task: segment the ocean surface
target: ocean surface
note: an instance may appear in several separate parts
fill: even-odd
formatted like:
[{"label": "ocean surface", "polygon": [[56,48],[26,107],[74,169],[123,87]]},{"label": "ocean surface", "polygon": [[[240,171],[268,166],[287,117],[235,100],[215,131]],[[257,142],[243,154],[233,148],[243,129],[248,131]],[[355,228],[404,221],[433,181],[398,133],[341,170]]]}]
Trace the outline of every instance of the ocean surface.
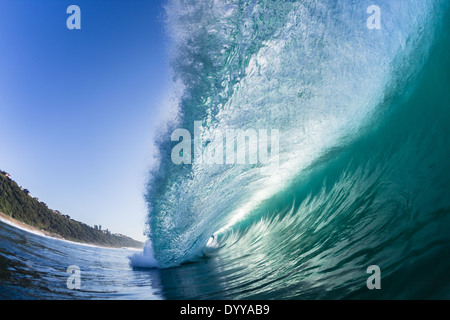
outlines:
[{"label": "ocean surface", "polygon": [[[150,171],[147,191],[149,240],[143,252],[87,247],[36,236],[0,223],[0,298],[161,299],[450,299],[450,0],[381,0],[376,3],[381,8],[381,29],[369,30],[367,9],[373,1],[337,1],[321,0],[299,1],[196,1],[168,0],[166,26],[172,40],[171,49],[175,94],[167,99],[167,111],[155,140],[156,154]],[[199,163],[177,165],[171,161],[171,151],[175,144],[169,137],[175,128],[183,128],[194,133],[194,121],[201,121],[200,134],[209,138],[226,129],[276,129],[280,131],[279,161],[269,175],[261,173],[262,164],[211,165]],[[67,289],[67,268],[76,264],[81,270],[81,290]],[[366,283],[371,264],[380,267],[381,289],[369,290]],[[206,143],[202,146],[207,154],[214,144]]]}]

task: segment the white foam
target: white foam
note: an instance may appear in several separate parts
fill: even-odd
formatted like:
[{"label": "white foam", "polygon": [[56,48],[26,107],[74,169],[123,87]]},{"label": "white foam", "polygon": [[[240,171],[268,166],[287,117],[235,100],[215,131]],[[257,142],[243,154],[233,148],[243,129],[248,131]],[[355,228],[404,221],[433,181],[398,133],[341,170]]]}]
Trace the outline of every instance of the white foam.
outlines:
[{"label": "white foam", "polygon": [[160,266],[159,262],[155,259],[154,255],[153,246],[150,240],[146,241],[146,242],[142,252],[136,253],[130,256],[129,257],[131,266],[133,267],[140,268],[160,268]]}]

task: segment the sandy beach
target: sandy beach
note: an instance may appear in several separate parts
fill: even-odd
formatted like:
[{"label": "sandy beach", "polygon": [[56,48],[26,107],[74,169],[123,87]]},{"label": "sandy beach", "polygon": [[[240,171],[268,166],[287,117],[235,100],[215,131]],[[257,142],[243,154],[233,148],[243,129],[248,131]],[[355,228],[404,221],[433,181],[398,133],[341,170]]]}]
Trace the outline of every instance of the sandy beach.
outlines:
[{"label": "sandy beach", "polygon": [[9,216],[2,212],[0,212],[0,221],[2,221],[17,228],[36,234],[43,236],[51,237],[57,239],[61,240],[65,240],[64,238],[59,235],[49,232],[40,229],[26,224]]},{"label": "sandy beach", "polygon": [[22,230],[38,235],[46,237],[55,238],[53,239],[59,240],[70,243],[84,246],[95,247],[107,249],[123,249],[123,248],[131,250],[135,250],[139,251],[143,249],[139,248],[127,247],[111,247],[95,244],[78,242],[69,240],[66,239],[57,234],[53,233],[28,225],[9,216],[2,212],[0,212],[0,221]]}]

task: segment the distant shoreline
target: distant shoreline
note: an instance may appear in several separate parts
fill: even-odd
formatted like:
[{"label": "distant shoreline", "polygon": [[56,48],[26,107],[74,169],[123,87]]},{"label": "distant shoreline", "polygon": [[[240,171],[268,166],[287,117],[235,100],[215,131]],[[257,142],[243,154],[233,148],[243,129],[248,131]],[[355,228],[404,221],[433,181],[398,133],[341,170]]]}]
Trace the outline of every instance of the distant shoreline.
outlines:
[{"label": "distant shoreline", "polygon": [[[89,243],[77,242],[72,240],[68,240],[57,234],[53,233],[31,226],[9,216],[2,212],[0,212],[0,222],[2,222],[18,229],[26,231],[36,235],[51,238],[57,240],[64,241],[64,242],[93,247],[105,248],[110,249],[120,249],[122,248],[111,246],[104,246],[96,244]],[[139,248],[127,247],[122,247],[131,250],[140,250]]]},{"label": "distant shoreline", "polygon": [[72,243],[88,245],[105,248],[142,248],[145,244],[122,234],[113,234],[107,229],[102,231],[101,226],[91,227],[85,223],[77,221],[57,210],[50,209],[46,203],[31,195],[29,190],[18,185],[11,177],[8,173],[0,170],[0,219],[6,223],[23,230],[39,235]]},{"label": "distant shoreline", "polygon": [[24,229],[26,231],[43,236],[54,238],[61,240],[67,240],[65,239],[59,235],[46,231],[40,229],[29,225],[22,222],[9,216],[2,212],[0,212],[0,220],[20,229]]}]

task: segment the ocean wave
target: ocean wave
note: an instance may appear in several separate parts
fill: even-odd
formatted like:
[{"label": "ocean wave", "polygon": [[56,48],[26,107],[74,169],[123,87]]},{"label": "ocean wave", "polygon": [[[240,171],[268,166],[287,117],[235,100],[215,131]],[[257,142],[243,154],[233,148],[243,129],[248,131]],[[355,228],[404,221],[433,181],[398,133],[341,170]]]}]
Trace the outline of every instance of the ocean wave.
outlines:
[{"label": "ocean wave", "polygon": [[[204,255],[211,247],[208,242],[213,234],[223,255],[254,250],[266,257],[255,255],[254,263],[267,263],[267,258],[276,259],[276,251],[292,258],[291,267],[319,261],[323,269],[333,263],[325,236],[335,231],[347,234],[335,224],[368,225],[341,242],[338,234],[334,239],[341,248],[380,233],[378,229],[391,223],[390,217],[369,229],[373,220],[359,216],[366,206],[375,205],[389,213],[394,203],[374,203],[384,168],[377,157],[361,152],[363,137],[385,123],[393,110],[391,99],[407,100],[413,93],[412,89],[427,59],[446,5],[444,1],[378,1],[382,14],[382,30],[371,30],[366,27],[368,1],[356,2],[332,2],[323,0],[299,1],[192,1],[170,0],[167,5],[167,28],[172,38],[172,66],[176,88],[180,88],[177,98],[170,101],[173,113],[168,121],[163,122],[161,133],[156,140],[158,158],[150,174],[147,193],[149,240],[143,253],[130,258],[135,267],[172,267]],[[174,129],[183,128],[194,133],[194,121],[201,121],[200,136],[207,140],[228,129],[278,129],[280,133],[279,160],[277,168],[269,175],[261,175],[261,165],[210,165],[203,163],[175,165],[170,157],[174,143],[170,138]],[[336,173],[329,159],[344,159],[349,165]],[[203,143],[204,153],[212,153],[213,143]],[[358,161],[348,155],[350,149],[359,154]],[[389,145],[388,136],[384,146]]]}]

